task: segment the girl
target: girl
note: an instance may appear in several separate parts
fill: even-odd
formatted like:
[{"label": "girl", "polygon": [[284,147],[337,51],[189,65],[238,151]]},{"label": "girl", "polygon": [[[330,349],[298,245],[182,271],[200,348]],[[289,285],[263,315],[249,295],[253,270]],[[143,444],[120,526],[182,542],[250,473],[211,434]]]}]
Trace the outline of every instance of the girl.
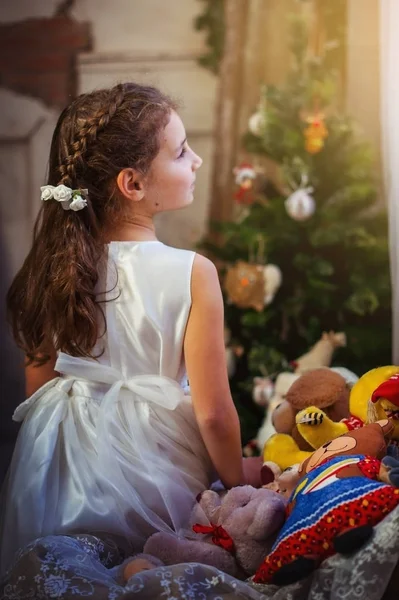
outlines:
[{"label": "girl", "polygon": [[[42,188],[42,208],[35,228],[32,248],[9,291],[8,308],[15,339],[26,355],[26,388],[28,399],[15,410],[14,420],[23,421],[10,469],[3,516],[2,568],[12,559],[13,552],[39,536],[77,531],[101,531],[117,534],[129,542],[131,550],[140,551],[146,538],[155,531],[182,532],[197,494],[209,486],[214,468],[227,488],[244,482],[239,421],[230,393],[225,363],[222,298],[216,270],[209,260],[192,252],[168,247],[156,239],[153,218],[158,212],[186,207],[193,201],[196,172],[203,162],[190,147],[174,103],[157,89],[129,83],[79,96],[61,113],[51,144],[48,185]],[[186,369],[192,394],[187,393]]]}]

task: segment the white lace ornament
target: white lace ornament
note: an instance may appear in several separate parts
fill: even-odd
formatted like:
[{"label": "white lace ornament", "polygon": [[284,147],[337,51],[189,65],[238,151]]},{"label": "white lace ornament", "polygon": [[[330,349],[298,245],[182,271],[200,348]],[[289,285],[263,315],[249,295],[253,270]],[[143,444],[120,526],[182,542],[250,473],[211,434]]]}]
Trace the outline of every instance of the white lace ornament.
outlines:
[{"label": "white lace ornament", "polygon": [[74,190],[62,184],[57,186],[47,185],[41,187],[41,201],[47,201],[53,199],[61,203],[62,208],[65,210],[79,211],[87,206],[87,201],[85,197],[88,193],[88,189],[76,189]]}]

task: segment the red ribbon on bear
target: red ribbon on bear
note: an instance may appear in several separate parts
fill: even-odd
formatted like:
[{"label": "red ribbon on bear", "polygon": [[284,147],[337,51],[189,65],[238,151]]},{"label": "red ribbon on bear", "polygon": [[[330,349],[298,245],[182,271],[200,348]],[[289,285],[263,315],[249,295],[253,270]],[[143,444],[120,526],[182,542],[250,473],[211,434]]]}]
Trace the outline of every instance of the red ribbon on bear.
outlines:
[{"label": "red ribbon on bear", "polygon": [[212,542],[226,550],[232,554],[235,552],[234,544],[233,540],[226,530],[221,526],[213,524],[207,526],[199,524],[195,524],[192,528],[195,533],[212,534]]}]

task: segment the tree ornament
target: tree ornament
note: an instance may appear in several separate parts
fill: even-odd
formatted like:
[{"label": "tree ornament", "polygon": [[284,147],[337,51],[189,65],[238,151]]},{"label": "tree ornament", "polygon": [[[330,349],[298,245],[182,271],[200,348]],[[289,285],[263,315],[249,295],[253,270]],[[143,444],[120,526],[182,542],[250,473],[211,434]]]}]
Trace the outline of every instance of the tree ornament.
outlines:
[{"label": "tree ornament", "polygon": [[267,115],[267,86],[262,86],[259,103],[258,103],[256,112],[250,116],[248,123],[249,130],[253,135],[257,137],[261,137],[265,134],[268,120]]},{"label": "tree ornament", "polygon": [[298,188],[286,199],[285,203],[286,211],[290,217],[297,221],[305,221],[313,215],[315,211],[315,202],[312,196],[310,195],[313,191],[313,186],[307,186],[308,178],[306,174],[302,174],[301,178],[301,182]]},{"label": "tree ornament", "polygon": [[263,268],[264,272],[265,280],[265,304],[268,305],[272,302],[277,291],[281,285],[282,281],[282,273],[280,268],[276,265],[272,264],[268,264]]},{"label": "tree ornament", "polygon": [[265,115],[263,111],[259,109],[259,110],[252,115],[249,119],[248,124],[249,131],[254,135],[258,137],[261,137],[265,131],[266,127],[266,119]]},{"label": "tree ornament", "polygon": [[235,176],[235,182],[238,188],[235,194],[235,198],[238,204],[250,205],[254,202],[253,183],[256,178],[256,172],[253,166],[248,163],[242,163],[234,168],[233,172]]},{"label": "tree ornament", "polygon": [[225,279],[224,286],[226,292],[229,300],[240,308],[253,308],[259,312],[267,305],[271,303],[282,281],[282,277],[281,270],[275,265],[270,264],[265,266],[258,264],[253,264],[243,261],[239,261],[228,268]]},{"label": "tree ornament", "polygon": [[325,141],[328,135],[328,130],[324,121],[325,118],[323,113],[318,112],[307,117],[306,121],[308,125],[304,130],[305,142],[305,150],[310,154],[317,154],[323,149]]}]

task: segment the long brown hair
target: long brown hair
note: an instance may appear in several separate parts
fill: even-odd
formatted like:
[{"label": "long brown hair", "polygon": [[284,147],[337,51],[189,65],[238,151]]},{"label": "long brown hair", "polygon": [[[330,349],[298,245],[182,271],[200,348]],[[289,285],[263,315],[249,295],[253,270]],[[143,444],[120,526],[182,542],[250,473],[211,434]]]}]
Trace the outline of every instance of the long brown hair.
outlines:
[{"label": "long brown hair", "polygon": [[25,353],[29,362],[43,364],[49,359],[48,348],[54,348],[75,356],[92,356],[93,347],[106,326],[99,317],[103,314],[94,292],[105,255],[105,233],[110,226],[123,217],[124,204],[116,192],[116,177],[122,169],[131,167],[146,175],[160,147],[160,134],[169,121],[171,110],[176,108],[175,103],[155,88],[126,82],[111,88],[80,95],[60,115],[52,139],[49,162],[48,184],[55,186],[63,184],[71,188],[88,190],[87,207],[80,211],[64,210],[58,201],[43,201],[34,229],[32,248],[10,287],[7,297],[8,315],[16,342]]}]

